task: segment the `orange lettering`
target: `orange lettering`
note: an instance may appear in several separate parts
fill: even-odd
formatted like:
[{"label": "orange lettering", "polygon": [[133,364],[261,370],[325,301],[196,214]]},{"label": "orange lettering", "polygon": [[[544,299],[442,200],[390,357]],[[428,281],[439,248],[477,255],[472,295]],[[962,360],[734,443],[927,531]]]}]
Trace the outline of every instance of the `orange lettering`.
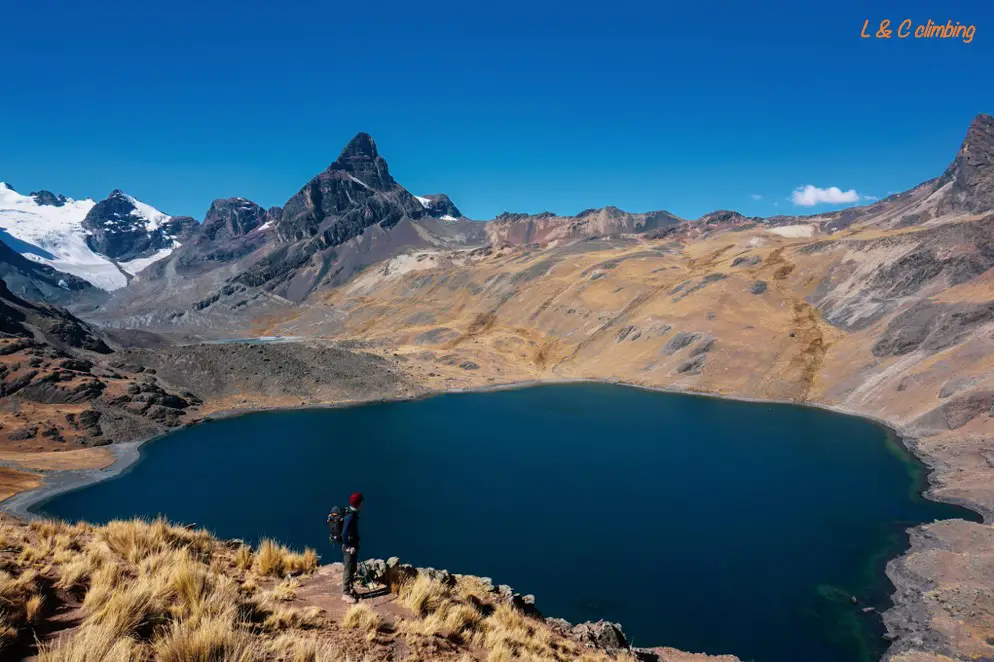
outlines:
[{"label": "orange lettering", "polygon": [[905,19],[900,25],[898,29],[898,35],[901,39],[906,38],[910,35],[910,28],[912,23],[911,19]]},{"label": "orange lettering", "polygon": [[866,30],[869,22],[867,18],[864,22],[864,24],[863,28],[861,32],[861,37],[864,38],[869,38],[871,35],[866,34]]}]

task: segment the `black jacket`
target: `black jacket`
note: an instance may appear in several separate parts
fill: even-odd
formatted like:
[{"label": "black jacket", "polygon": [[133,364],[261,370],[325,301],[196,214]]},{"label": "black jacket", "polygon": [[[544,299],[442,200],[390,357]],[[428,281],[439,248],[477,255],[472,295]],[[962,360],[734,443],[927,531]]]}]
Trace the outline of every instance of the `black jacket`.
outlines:
[{"label": "black jacket", "polygon": [[358,548],[360,543],[359,526],[359,512],[350,506],[349,509],[343,520],[342,536],[343,546]]}]

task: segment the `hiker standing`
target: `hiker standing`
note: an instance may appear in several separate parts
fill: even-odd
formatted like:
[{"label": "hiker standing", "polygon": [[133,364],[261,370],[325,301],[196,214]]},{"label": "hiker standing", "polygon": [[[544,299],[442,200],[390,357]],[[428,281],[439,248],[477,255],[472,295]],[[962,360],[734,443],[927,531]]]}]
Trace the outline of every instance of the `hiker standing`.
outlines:
[{"label": "hiker standing", "polygon": [[357,491],[349,498],[349,505],[342,524],[343,567],[343,600],[353,604],[359,601],[354,589],[353,584],[357,567],[360,540],[359,529],[359,511],[363,502],[363,495]]}]

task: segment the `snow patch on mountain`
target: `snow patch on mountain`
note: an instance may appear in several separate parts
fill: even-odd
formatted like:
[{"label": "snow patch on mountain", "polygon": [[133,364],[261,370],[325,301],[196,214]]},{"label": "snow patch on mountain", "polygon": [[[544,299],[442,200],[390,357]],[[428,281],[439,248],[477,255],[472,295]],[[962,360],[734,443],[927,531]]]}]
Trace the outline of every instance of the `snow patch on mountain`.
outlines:
[{"label": "snow patch on mountain", "polygon": [[110,291],[127,286],[127,277],[112,261],[90,249],[86,242],[87,232],[82,226],[82,220],[96,204],[92,199],[76,200],[68,198],[63,206],[39,205],[32,197],[19,194],[0,182],[0,227],[10,236],[30,246],[12,246],[28,258],[85,279],[95,286]]},{"label": "snow patch on mountain", "polygon": [[432,204],[430,199],[423,197],[414,195],[415,199],[425,208],[429,208]]},{"label": "snow patch on mountain", "polygon": [[792,238],[805,238],[812,237],[817,227],[809,224],[804,225],[791,225],[769,228],[768,231],[781,236]]},{"label": "snow patch on mountain", "polygon": [[174,248],[180,246],[176,243],[175,247],[162,249],[149,256],[126,261],[118,261],[119,267],[132,276],[136,275],[151,264],[168,256],[173,252]]},{"label": "snow patch on mountain", "polygon": [[124,195],[135,207],[135,214],[145,219],[146,229],[150,231],[158,229],[164,223],[169,220],[170,216],[145,203],[140,201],[129,195]]}]

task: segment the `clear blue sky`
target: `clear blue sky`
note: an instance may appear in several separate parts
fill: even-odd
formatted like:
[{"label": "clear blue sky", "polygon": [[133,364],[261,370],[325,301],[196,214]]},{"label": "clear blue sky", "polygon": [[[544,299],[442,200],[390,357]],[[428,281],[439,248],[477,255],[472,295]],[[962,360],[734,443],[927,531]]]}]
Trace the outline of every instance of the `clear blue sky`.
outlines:
[{"label": "clear blue sky", "polygon": [[[973,116],[994,110],[994,6],[990,2],[908,1],[818,3],[685,2],[544,3],[540,2],[271,2],[60,2],[40,1],[5,4],[0,52],[4,78],[0,114],[0,177],[24,192],[43,187],[75,197],[103,197],[118,187],[172,214],[202,217],[214,197],[243,196],[267,206],[281,203],[330,163],[357,130],[372,133],[396,178],[414,193],[446,192],[472,218],[488,218],[504,210],[569,212],[610,204],[634,211],[665,209],[689,218],[723,207],[761,215],[817,211],[831,206],[795,207],[788,198],[797,186],[838,187],[881,197],[939,174],[952,158]],[[975,40],[862,40],[862,21],[906,18],[976,24]]]}]

